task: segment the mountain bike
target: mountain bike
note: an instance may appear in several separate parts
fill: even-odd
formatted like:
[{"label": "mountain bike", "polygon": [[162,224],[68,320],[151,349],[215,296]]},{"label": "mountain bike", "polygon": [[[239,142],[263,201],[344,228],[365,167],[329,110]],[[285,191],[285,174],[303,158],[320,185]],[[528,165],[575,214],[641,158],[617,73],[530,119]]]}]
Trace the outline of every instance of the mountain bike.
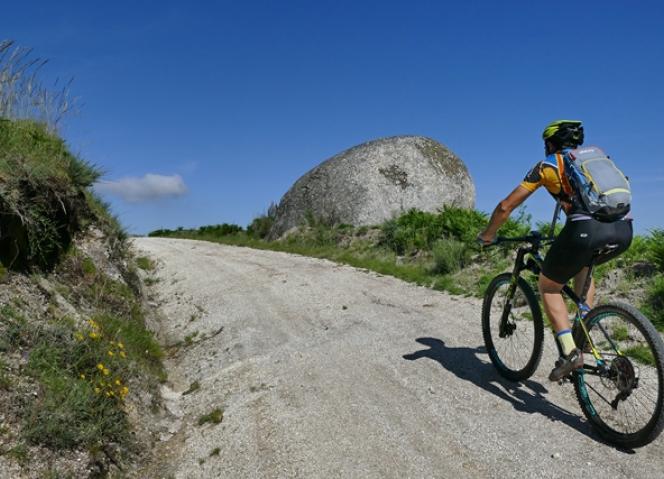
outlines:
[{"label": "mountain bike", "polygon": [[[591,283],[593,265],[598,258],[618,246],[609,244],[595,252],[581,295],[577,295],[568,284],[563,289],[563,294],[576,305],[577,311],[574,318],[572,330],[576,346],[584,352],[584,366],[563,379],[573,383],[580,407],[590,423],[605,440],[622,447],[632,448],[644,446],[656,439],[664,427],[663,403],[664,399],[664,343],[660,334],[646,317],[635,308],[627,304],[613,302],[596,306],[591,309],[586,302],[586,296]],[[517,252],[513,271],[498,275],[490,283],[485,293],[482,310],[482,329],[485,345],[491,361],[501,375],[509,380],[520,381],[529,378],[537,369],[543,352],[544,320],[538,298],[529,283],[520,275],[527,270],[539,276],[543,259],[539,249],[554,240],[536,231],[522,237],[500,238],[493,244],[522,243]],[[559,354],[562,355],[561,347],[554,338]]]}]

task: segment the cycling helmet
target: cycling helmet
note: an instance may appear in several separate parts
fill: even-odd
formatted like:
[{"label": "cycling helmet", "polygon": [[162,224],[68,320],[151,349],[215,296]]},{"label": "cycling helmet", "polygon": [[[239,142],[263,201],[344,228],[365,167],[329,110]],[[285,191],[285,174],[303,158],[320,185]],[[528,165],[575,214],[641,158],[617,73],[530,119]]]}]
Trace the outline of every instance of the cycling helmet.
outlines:
[{"label": "cycling helmet", "polygon": [[549,141],[554,144],[557,148],[562,148],[566,147],[575,148],[578,146],[583,144],[584,138],[584,131],[581,121],[569,120],[559,120],[551,123],[544,129],[542,136],[545,141]]}]

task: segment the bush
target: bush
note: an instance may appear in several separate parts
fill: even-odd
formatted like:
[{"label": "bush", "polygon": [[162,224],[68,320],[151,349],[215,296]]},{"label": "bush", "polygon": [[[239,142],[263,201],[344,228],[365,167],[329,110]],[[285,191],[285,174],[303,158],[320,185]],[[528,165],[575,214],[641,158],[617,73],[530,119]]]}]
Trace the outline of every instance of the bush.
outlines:
[{"label": "bush", "polygon": [[224,224],[203,226],[198,229],[197,232],[202,235],[210,235],[216,237],[231,235],[239,233],[244,231],[242,227],[238,225],[234,224],[222,223]]},{"label": "bush", "polygon": [[649,317],[653,323],[660,331],[664,329],[664,275],[659,275],[652,281],[647,289],[645,301],[643,308],[644,311]]},{"label": "bush", "polygon": [[646,242],[646,247],[647,251],[646,254],[648,259],[653,262],[659,271],[660,272],[664,272],[664,230],[660,229],[657,229],[652,231]]},{"label": "bush", "polygon": [[412,209],[395,219],[389,220],[382,225],[382,234],[380,243],[400,255],[412,252],[414,250],[429,249],[435,239],[440,238],[441,228],[439,222],[436,222],[437,216],[435,214]]},{"label": "bush", "polygon": [[451,238],[469,244],[473,242],[479,231],[486,226],[487,218],[485,214],[474,210],[452,207],[445,207],[438,213],[425,212],[413,209],[394,219],[388,221],[383,224],[380,243],[400,255],[406,254],[418,250],[431,250],[435,241],[444,238]]},{"label": "bush", "polygon": [[440,222],[440,228],[441,236],[447,236],[464,242],[469,244],[474,242],[477,235],[487,225],[488,221],[487,215],[479,211],[472,209],[468,209],[445,206],[439,214],[437,221]]},{"label": "bush", "polygon": [[0,229],[3,233],[0,243],[0,260],[10,268],[21,269],[32,267],[47,269],[52,267],[69,245],[74,234],[83,227],[87,219],[94,216],[85,192],[100,175],[99,171],[70,153],[63,140],[48,131],[44,125],[28,121],[14,121],[0,120],[0,215]]},{"label": "bush", "polygon": [[274,222],[274,218],[266,215],[261,215],[263,216],[256,217],[247,228],[247,232],[249,236],[258,239],[263,239],[267,237]]},{"label": "bush", "polygon": [[437,241],[434,245],[432,250],[434,262],[434,266],[432,268],[432,272],[436,274],[449,274],[454,273],[465,267],[469,261],[469,251],[465,243],[457,240],[449,239],[443,239]]}]

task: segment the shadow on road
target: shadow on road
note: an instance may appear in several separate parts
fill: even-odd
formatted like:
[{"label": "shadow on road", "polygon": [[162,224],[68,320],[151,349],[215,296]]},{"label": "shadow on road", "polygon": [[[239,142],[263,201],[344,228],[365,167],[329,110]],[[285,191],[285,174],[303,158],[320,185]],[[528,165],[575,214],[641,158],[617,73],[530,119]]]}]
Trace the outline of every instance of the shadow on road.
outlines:
[{"label": "shadow on road", "polygon": [[429,348],[403,355],[404,359],[411,361],[423,358],[432,359],[461,379],[468,381],[506,401],[510,402],[517,411],[533,414],[540,414],[553,421],[559,421],[587,436],[598,442],[605,443],[592,432],[590,425],[582,422],[580,416],[572,413],[550,402],[543,394],[549,392],[542,384],[529,380],[518,383],[513,383],[503,379],[499,376],[491,364],[481,361],[478,355],[487,353],[484,347],[473,348],[463,347],[447,347],[442,340],[433,338],[419,338],[415,341]]}]

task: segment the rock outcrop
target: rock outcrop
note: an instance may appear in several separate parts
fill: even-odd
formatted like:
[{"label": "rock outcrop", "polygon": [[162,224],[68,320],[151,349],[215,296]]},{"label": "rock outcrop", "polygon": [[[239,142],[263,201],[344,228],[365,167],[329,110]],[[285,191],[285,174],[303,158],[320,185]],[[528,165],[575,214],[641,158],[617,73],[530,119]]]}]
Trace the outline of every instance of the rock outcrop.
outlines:
[{"label": "rock outcrop", "polygon": [[269,236],[276,239],[290,229],[303,224],[309,216],[329,223],[342,223],[356,225],[375,225],[412,208],[428,211],[435,211],[446,205],[473,208],[475,200],[475,188],[466,166],[457,156],[444,146],[429,138],[417,136],[397,136],[368,142],[345,151],[327,160],[301,177],[282,198],[275,211],[275,220]]}]

